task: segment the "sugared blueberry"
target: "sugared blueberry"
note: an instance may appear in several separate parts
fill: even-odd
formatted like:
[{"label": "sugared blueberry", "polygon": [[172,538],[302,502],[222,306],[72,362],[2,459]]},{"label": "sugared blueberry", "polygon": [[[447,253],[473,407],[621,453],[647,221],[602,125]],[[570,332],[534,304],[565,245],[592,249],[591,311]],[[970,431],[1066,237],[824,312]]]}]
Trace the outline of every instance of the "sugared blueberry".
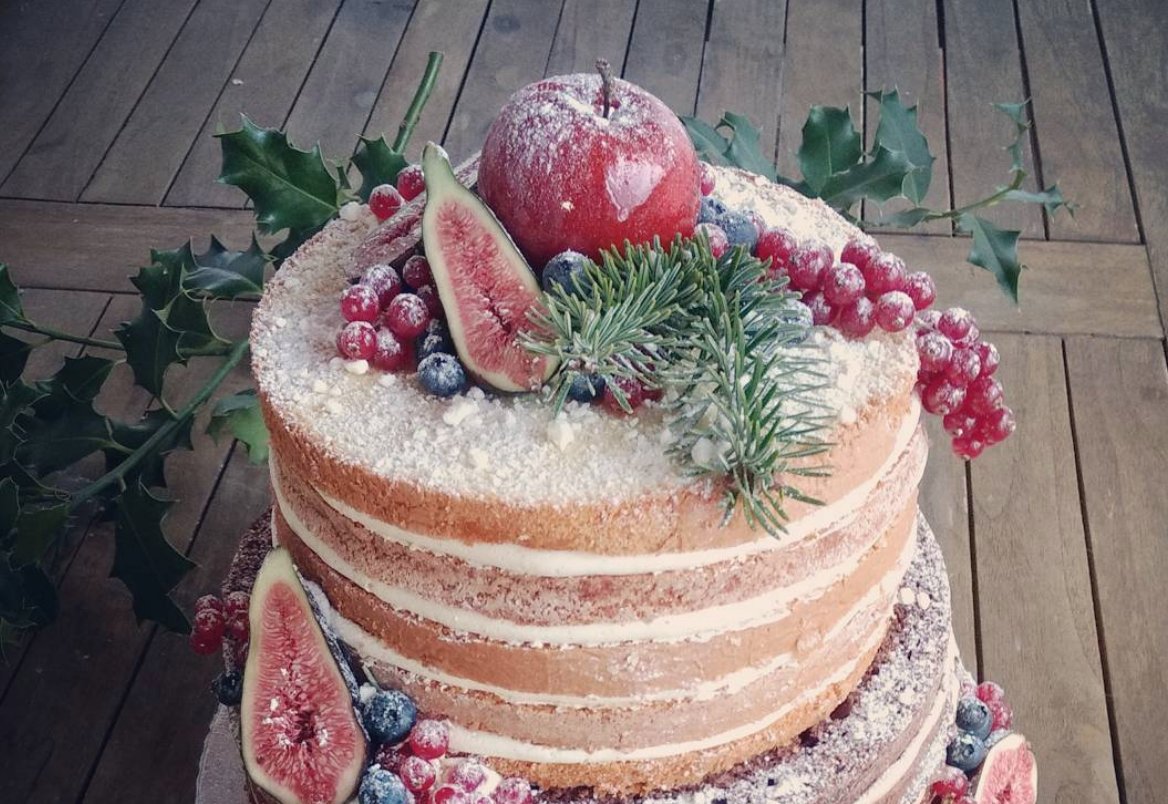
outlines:
[{"label": "sugared blueberry", "polygon": [[354,321],[346,324],[337,335],[337,348],[341,356],[349,360],[370,360],[375,352],[376,340],[376,330],[372,324],[365,321]]},{"label": "sugared blueberry", "polygon": [[992,717],[989,707],[985,703],[974,697],[964,697],[958,701],[955,719],[958,729],[971,734],[984,741],[991,731]]},{"label": "sugared blueberry", "polygon": [[372,765],[366,772],[360,784],[358,798],[359,804],[408,804],[410,796],[401,779],[391,771],[378,765]]},{"label": "sugared blueberry", "polygon": [[903,291],[906,277],[905,263],[900,258],[893,254],[883,253],[861,270],[865,279],[867,296],[874,300],[887,293],[894,291]]},{"label": "sugared blueberry", "polygon": [[235,670],[222,673],[216,677],[212,683],[211,688],[219,702],[225,706],[238,706],[242,699],[242,676],[240,672]]},{"label": "sugared blueberry", "polygon": [[946,415],[960,409],[965,397],[965,389],[952,383],[943,377],[938,377],[930,382],[921,393],[921,402],[925,410],[936,415]]},{"label": "sugared blueberry", "polygon": [[450,354],[439,352],[430,355],[420,362],[418,368],[418,378],[425,390],[434,395],[445,398],[453,396],[463,390],[467,381],[465,370],[457,358]]},{"label": "sugared blueberry", "polygon": [[436,780],[437,774],[435,767],[431,762],[416,756],[408,756],[402,759],[397,769],[398,774],[409,791],[415,794],[421,793],[430,788]]},{"label": "sugared blueberry", "polygon": [[850,304],[840,309],[835,321],[836,328],[847,337],[851,339],[863,338],[870,333],[875,325],[875,318],[874,307],[871,301],[865,297],[861,297]]},{"label": "sugared blueberry", "polygon": [[405,201],[413,200],[425,190],[425,184],[423,172],[421,166],[414,164],[406,167],[399,172],[396,181],[396,186]]},{"label": "sugared blueberry", "polygon": [[347,321],[363,321],[372,323],[376,321],[381,309],[378,293],[372,288],[362,284],[349,286],[341,295],[341,311],[343,318]]},{"label": "sugared blueberry", "polygon": [[807,291],[817,290],[821,287],[825,274],[833,267],[833,257],[830,247],[820,241],[808,240],[800,244],[792,255],[788,269],[791,285],[798,290]]},{"label": "sugared blueberry", "polygon": [[415,294],[402,293],[395,297],[386,310],[385,319],[386,326],[397,335],[404,339],[413,339],[422,333],[432,317],[424,301]]},{"label": "sugared blueberry", "polygon": [[[624,377],[614,377],[606,382],[602,397],[602,401],[606,409],[615,415],[621,416],[628,415],[642,405],[645,399],[644,387],[635,379]],[[622,407],[617,395],[614,391],[614,385],[623,394],[629,410]]]},{"label": "sugared blueberry", "polygon": [[576,373],[568,385],[567,398],[586,405],[602,399],[606,382],[602,376],[582,373]]},{"label": "sugared blueberry", "polygon": [[401,206],[404,200],[401,193],[393,186],[388,184],[384,184],[374,187],[370,194],[368,202],[369,208],[380,221],[386,220],[394,215]]},{"label": "sugared blueberry", "polygon": [[915,310],[911,298],[905,293],[901,291],[889,291],[880,296],[875,302],[875,317],[879,326],[887,332],[900,332],[907,328],[912,321],[915,314]]},{"label": "sugared blueberry", "polygon": [[705,162],[700,162],[700,191],[702,196],[709,196],[714,190],[716,183],[716,178],[712,166]]},{"label": "sugared blueberry", "polygon": [[361,284],[368,286],[377,293],[380,306],[383,310],[402,289],[402,281],[396,270],[388,264],[375,264],[367,269],[361,279]]},{"label": "sugared blueberry", "polygon": [[903,290],[912,300],[917,311],[921,311],[931,306],[936,298],[936,286],[930,275],[924,272],[912,272],[906,277]]},{"label": "sugared blueberry", "polygon": [[756,246],[756,256],[761,260],[771,259],[769,275],[773,278],[779,275],[786,275],[790,264],[791,257],[798,246],[798,242],[791,233],[784,229],[778,228],[771,228],[765,230],[760,236]]},{"label": "sugared blueberry", "polygon": [[695,229],[695,234],[700,234],[705,236],[709,245],[710,251],[713,257],[720,258],[729,249],[730,244],[726,234],[720,227],[712,223],[700,223]]},{"label": "sugared blueberry", "polygon": [[435,353],[455,354],[455,347],[447,332],[443,329],[438,331],[428,331],[419,339],[416,351],[417,357],[421,361]]},{"label": "sugared blueberry", "polygon": [[973,772],[983,761],[987,752],[984,741],[974,735],[961,731],[949,744],[946,751],[946,764],[968,773]]},{"label": "sugared blueberry", "polygon": [[583,254],[572,250],[567,250],[555,256],[545,265],[541,278],[542,286],[546,292],[551,292],[555,286],[560,286],[565,293],[576,295],[586,295],[590,289],[590,283],[587,276],[586,267],[588,260]]},{"label": "sugared blueberry", "polygon": [[715,223],[717,218],[728,210],[727,204],[715,198],[706,196],[701,199],[699,210],[698,223]]},{"label": "sugared blueberry", "polygon": [[370,736],[375,742],[383,744],[395,744],[404,740],[415,723],[417,715],[416,706],[408,696],[397,690],[378,690],[363,705],[363,721]]},{"label": "sugared blueberry", "polygon": [[530,783],[526,780],[518,777],[510,777],[501,781],[494,792],[494,797],[496,804],[531,804],[532,798],[532,791]]},{"label": "sugared blueberry", "polygon": [[865,282],[861,272],[857,267],[849,263],[843,262],[837,264],[827,271],[823,279],[822,288],[825,298],[834,305],[840,306],[849,304],[864,295],[865,287]]},{"label": "sugared blueberry", "polygon": [[840,261],[854,265],[862,271],[873,261],[880,256],[881,251],[874,241],[859,236],[848,241],[841,251]]},{"label": "sugared blueberry", "polygon": [[410,749],[414,755],[428,760],[439,758],[446,753],[449,743],[449,728],[445,722],[437,720],[428,719],[419,721],[411,732],[409,738]]},{"label": "sugared blueberry", "polygon": [[822,291],[813,291],[803,295],[802,302],[812,313],[812,323],[817,326],[826,326],[831,324],[836,315],[836,308],[827,300]]},{"label": "sugared blueberry", "polygon": [[420,255],[413,255],[407,259],[402,268],[402,278],[409,287],[416,289],[433,284],[433,275],[427,257]]},{"label": "sugared blueberry", "polygon": [[377,330],[374,354],[370,362],[374,368],[384,371],[400,371],[412,367],[414,360],[412,341],[403,339],[388,329],[383,327]]},{"label": "sugared blueberry", "polygon": [[757,243],[759,235],[753,220],[744,212],[736,210],[728,210],[717,217],[713,222],[724,231],[730,246],[742,246],[749,251],[753,251]]}]

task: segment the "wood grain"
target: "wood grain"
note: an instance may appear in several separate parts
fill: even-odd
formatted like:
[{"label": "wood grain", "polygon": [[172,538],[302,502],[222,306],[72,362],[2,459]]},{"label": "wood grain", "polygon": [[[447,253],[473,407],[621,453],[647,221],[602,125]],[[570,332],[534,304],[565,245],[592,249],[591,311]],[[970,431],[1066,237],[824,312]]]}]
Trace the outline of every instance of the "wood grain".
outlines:
[{"label": "wood grain", "polygon": [[1066,356],[1090,550],[1093,554],[1099,613],[1127,802],[1158,801],[1168,785],[1168,766],[1164,762],[1163,746],[1168,742],[1168,707],[1159,691],[1168,689],[1164,660],[1168,653],[1168,602],[1163,581],[1168,575],[1168,502],[1162,482],[1168,474],[1168,378],[1162,341],[1119,341],[1107,339],[1073,338],[1066,343]]},{"label": "wood grain", "polygon": [[624,77],[653,93],[677,114],[694,114],[701,69],[708,3],[704,0],[640,0],[638,6],[625,66]]},{"label": "wood grain", "polygon": [[637,4],[636,0],[565,0],[547,68],[547,76],[579,72],[594,72],[596,58],[607,58],[615,74],[620,75],[628,54],[628,46]]},{"label": "wood grain", "polygon": [[1020,425],[1012,438],[990,449],[972,463],[973,536],[975,544],[982,655],[985,677],[1003,684],[1015,713],[1015,726],[1029,738],[1037,755],[1043,800],[1103,803],[1118,801],[1083,525],[1081,518],[1061,343],[1056,337],[1001,336],[998,340],[1003,362],[998,372]]}]

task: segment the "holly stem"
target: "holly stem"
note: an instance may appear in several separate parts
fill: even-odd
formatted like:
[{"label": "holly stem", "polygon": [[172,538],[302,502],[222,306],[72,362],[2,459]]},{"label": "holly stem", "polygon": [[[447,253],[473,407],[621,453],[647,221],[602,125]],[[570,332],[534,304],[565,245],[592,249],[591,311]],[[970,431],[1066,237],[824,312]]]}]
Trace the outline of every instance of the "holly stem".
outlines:
[{"label": "holly stem", "polygon": [[30,321],[13,320],[4,322],[3,326],[7,326],[21,331],[43,335],[53,340],[57,340],[95,347],[120,351],[124,351],[122,344],[116,341],[97,339],[73,334],[49,327],[42,326]]},{"label": "holly stem", "polygon": [[422,79],[402,121],[399,126],[398,132],[392,146],[392,150],[397,153],[404,153],[425,105],[433,91],[444,56],[443,52],[431,51]]},{"label": "holly stem", "polygon": [[603,106],[602,113],[603,117],[608,118],[610,113],[613,83],[613,77],[610,65],[606,59],[598,58],[595,63],[596,68],[602,79],[602,92]]}]

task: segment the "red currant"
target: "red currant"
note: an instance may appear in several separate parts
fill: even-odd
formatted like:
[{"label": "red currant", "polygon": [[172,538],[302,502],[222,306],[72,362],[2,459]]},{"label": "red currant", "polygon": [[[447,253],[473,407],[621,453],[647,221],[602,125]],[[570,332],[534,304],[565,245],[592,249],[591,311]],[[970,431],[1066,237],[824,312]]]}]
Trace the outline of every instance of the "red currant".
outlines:
[{"label": "red currant", "polygon": [[965,795],[969,787],[969,780],[965,772],[955,767],[945,765],[942,770],[940,776],[932,783],[932,792],[941,799],[948,797],[958,798]]},{"label": "red currant", "polygon": [[401,194],[396,188],[388,184],[383,184],[376,187],[371,191],[368,203],[370,209],[380,222],[393,216],[400,208],[404,200]]},{"label": "red currant", "polygon": [[701,161],[700,166],[700,191],[702,196],[709,196],[713,191],[716,184],[716,176],[711,166],[707,163]]},{"label": "red currant", "polygon": [[383,309],[402,291],[402,281],[396,270],[388,264],[376,264],[368,267],[361,280],[361,284],[369,287],[377,294],[379,306]]},{"label": "red currant", "polygon": [[977,698],[988,705],[995,702],[1004,702],[1005,698],[1005,694],[1003,688],[995,682],[989,681],[985,681],[978,685],[976,691]]},{"label": "red currant", "polygon": [[405,201],[411,201],[425,190],[425,183],[422,169],[420,165],[410,165],[399,172],[396,182],[396,187]]},{"label": "red currant", "polygon": [[643,386],[635,379],[623,377],[614,377],[607,382],[602,398],[602,404],[613,414],[619,416],[630,415],[620,404],[612,389],[616,385],[624,395],[628,405],[634,411],[643,404],[645,398]]},{"label": "red currant", "polygon": [[936,330],[942,314],[939,310],[932,309],[921,311],[915,318],[919,328],[930,330]]},{"label": "red currant", "polygon": [[215,638],[208,633],[194,629],[189,636],[189,645],[195,653],[202,655],[211,655],[218,651],[222,643],[222,637]]},{"label": "red currant", "polygon": [[195,604],[194,609],[196,616],[200,611],[211,609],[223,613],[223,601],[218,597],[212,594],[208,594],[198,598]]},{"label": "red currant", "polygon": [[817,241],[807,241],[796,248],[791,257],[788,273],[792,287],[804,291],[812,291],[821,287],[825,273],[833,266],[833,254],[827,245]]},{"label": "red currant", "polygon": [[965,460],[972,460],[976,458],[984,451],[986,444],[972,436],[964,436],[959,438],[954,439],[952,443],[952,449],[957,456]]},{"label": "red currant", "polygon": [[695,233],[700,232],[706,236],[712,256],[719,259],[729,248],[729,242],[726,233],[718,225],[711,223],[701,223],[695,229]]},{"label": "red currant", "polygon": [[363,321],[354,321],[346,324],[337,335],[337,347],[340,354],[349,360],[371,359],[375,350],[376,342],[376,330],[371,323]]},{"label": "red currant", "polygon": [[432,804],[470,804],[469,798],[463,790],[451,785],[444,785],[434,790],[430,798]]},{"label": "red currant", "polygon": [[924,331],[919,334],[916,342],[922,370],[932,372],[941,372],[947,369],[953,353],[952,343],[944,336],[937,332],[931,331]]},{"label": "red currant", "polygon": [[383,744],[377,751],[375,755],[375,762],[383,768],[392,772],[400,774],[403,765],[406,759],[410,756],[405,746],[400,744],[396,745]]},{"label": "red currant", "polygon": [[995,731],[1003,729],[1010,729],[1013,717],[1012,708],[1004,701],[996,701],[986,703],[989,708],[992,716],[992,723],[991,730]]},{"label": "red currant", "polygon": [[226,620],[223,611],[211,608],[206,608],[196,612],[193,621],[193,631],[206,637],[209,641],[217,643],[221,641],[226,629]]},{"label": "red currant", "polygon": [[971,435],[978,423],[978,419],[963,410],[955,411],[944,416],[943,423],[944,430],[953,438],[961,438]]},{"label": "red currant", "polygon": [[532,791],[530,783],[526,780],[518,777],[509,777],[500,782],[494,793],[495,804],[531,804],[532,798]]},{"label": "red currant", "polygon": [[460,788],[468,792],[473,792],[483,785],[487,778],[486,768],[476,760],[468,759],[460,762],[452,769],[447,777],[447,783]]},{"label": "red currant", "polygon": [[446,723],[442,721],[428,719],[417,722],[409,736],[409,745],[413,754],[424,759],[437,759],[446,753],[449,743],[449,729]]},{"label": "red currant", "polygon": [[385,324],[393,332],[402,338],[409,339],[417,337],[424,331],[431,318],[431,314],[424,300],[414,294],[403,293],[393,299],[386,311]]},{"label": "red currant", "polygon": [[849,304],[864,295],[865,285],[863,275],[857,267],[849,263],[842,262],[837,264],[827,272],[824,278],[822,290],[826,299],[834,305],[841,306]]},{"label": "red currant", "polygon": [[836,328],[849,339],[857,339],[862,338],[869,334],[875,325],[875,316],[874,307],[871,301],[865,297],[861,297],[840,310],[835,322]]},{"label": "red currant", "polygon": [[900,332],[907,328],[912,321],[915,314],[915,309],[911,298],[905,293],[901,291],[890,291],[880,296],[875,303],[875,317],[879,326],[887,332]]},{"label": "red currant", "polygon": [[982,367],[981,376],[987,377],[993,374],[997,369],[1000,363],[1000,356],[995,344],[983,341],[979,341],[974,347],[980,358]]},{"label": "red currant", "polygon": [[836,315],[836,307],[827,300],[823,291],[814,291],[803,295],[802,303],[809,308],[812,314],[812,324],[818,326],[825,326],[830,324]]},{"label": "red currant", "polygon": [[343,318],[347,321],[364,321],[372,323],[376,320],[380,312],[380,307],[378,295],[372,288],[360,284],[351,286],[344,291],[341,298],[341,311]]},{"label": "red currant", "polygon": [[249,614],[250,596],[244,591],[233,591],[226,596],[224,603],[224,613],[228,634],[239,643],[247,642],[249,638],[250,627]]},{"label": "red currant", "polygon": [[424,303],[432,319],[441,317],[443,312],[441,301],[434,287],[430,285],[426,285],[417,289],[416,294]]},{"label": "red currant", "polygon": [[779,228],[772,228],[765,231],[761,234],[756,246],[756,256],[761,260],[771,260],[769,274],[773,278],[777,275],[786,275],[793,255],[798,246],[798,241],[787,230]]},{"label": "red currant", "polygon": [[936,325],[938,330],[956,343],[963,340],[970,332],[975,324],[974,318],[966,309],[954,307],[944,311]]},{"label": "red currant", "polygon": [[932,305],[936,298],[936,286],[930,275],[924,272],[912,272],[905,278],[904,290],[913,301],[915,309],[919,311],[924,310]]},{"label": "red currant", "polygon": [[980,373],[980,359],[973,349],[959,348],[954,351],[945,373],[946,378],[955,385],[964,387],[976,380]]},{"label": "red currant", "polygon": [[842,249],[840,257],[841,262],[853,264],[863,272],[869,264],[881,256],[881,251],[874,241],[860,237],[855,237],[848,241]]},{"label": "red currant", "polygon": [[430,788],[435,782],[437,775],[435,768],[429,761],[416,756],[407,756],[402,759],[396,771],[407,789],[412,793],[420,793]]},{"label": "red currant", "polygon": [[976,380],[969,384],[965,406],[972,413],[982,417],[987,416],[1002,405],[1003,393],[1001,384],[995,379],[985,375],[983,371]]},{"label": "red currant", "polygon": [[423,255],[413,255],[407,259],[402,269],[402,277],[407,285],[414,289],[433,284],[433,275],[428,260]]},{"label": "red currant", "polygon": [[936,378],[927,385],[921,397],[922,406],[930,413],[943,416],[960,409],[964,400],[965,388],[956,385],[943,378]]},{"label": "red currant", "polygon": [[407,370],[413,367],[414,355],[412,341],[401,339],[389,329],[383,327],[377,330],[376,335],[375,350],[370,362],[376,368],[383,371],[396,371]]},{"label": "red currant", "polygon": [[997,444],[1009,437],[1017,427],[1014,416],[1010,408],[1002,406],[988,414],[982,419],[980,432],[989,444]]},{"label": "red currant", "polygon": [[876,299],[886,293],[894,291],[902,291],[905,283],[906,271],[904,261],[895,255],[884,253],[869,263],[866,267],[861,269],[866,283],[866,291],[870,299]]}]

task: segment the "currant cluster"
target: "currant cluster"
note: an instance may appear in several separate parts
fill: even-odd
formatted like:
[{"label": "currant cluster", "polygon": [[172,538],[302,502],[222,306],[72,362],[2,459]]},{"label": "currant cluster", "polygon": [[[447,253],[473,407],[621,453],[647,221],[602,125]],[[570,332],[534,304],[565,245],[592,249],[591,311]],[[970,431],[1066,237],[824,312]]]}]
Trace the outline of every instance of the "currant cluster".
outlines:
[{"label": "currant cluster", "polygon": [[410,165],[399,172],[396,182],[396,186],[388,184],[379,185],[371,191],[368,201],[369,209],[381,222],[394,216],[405,202],[411,201],[423,192],[425,188],[421,165]]},{"label": "currant cluster", "polygon": [[957,708],[955,722],[957,733],[946,749],[946,765],[931,786],[932,793],[947,804],[974,804],[970,795],[970,778],[983,764],[991,748],[1011,733],[1013,712],[1006,702],[1003,688],[994,682],[984,682],[975,687],[971,685],[963,689]]},{"label": "currant cluster", "polygon": [[205,595],[196,601],[193,625],[189,640],[192,650],[202,655],[214,655],[229,640],[234,644],[238,653],[245,652],[249,639],[249,623],[248,614],[250,599],[247,593],[240,591],[230,592],[223,600],[214,595]]}]

